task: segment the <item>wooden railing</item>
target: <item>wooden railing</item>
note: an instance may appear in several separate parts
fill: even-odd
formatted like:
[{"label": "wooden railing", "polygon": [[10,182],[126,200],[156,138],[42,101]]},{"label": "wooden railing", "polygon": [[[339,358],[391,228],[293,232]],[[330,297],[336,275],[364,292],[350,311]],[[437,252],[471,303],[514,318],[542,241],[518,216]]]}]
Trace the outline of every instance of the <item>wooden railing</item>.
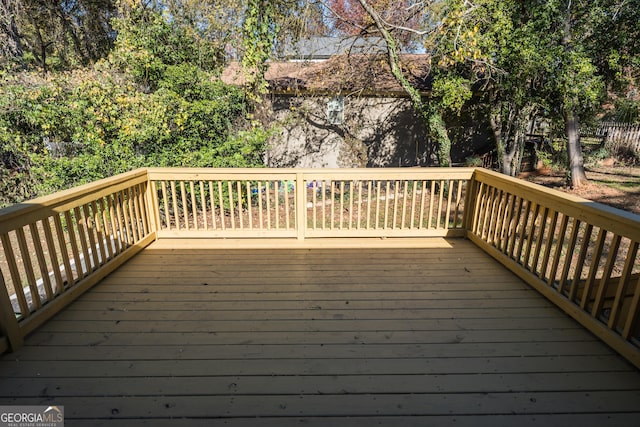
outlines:
[{"label": "wooden railing", "polygon": [[241,238],[392,237],[467,236],[640,368],[640,264],[639,260],[640,222],[637,216],[482,169],[435,169],[423,168],[332,170],[264,169],[151,169],[136,171],[8,208],[0,211],[0,254],[5,262],[0,279],[0,352],[20,346],[24,336],[156,238]]},{"label": "wooden railing", "polygon": [[623,355],[640,368],[639,340],[640,336],[640,260],[638,256],[638,247],[640,240],[640,222],[637,216],[583,199],[489,171],[479,169],[474,173],[473,212],[468,218],[469,238]]},{"label": "wooden railing", "polygon": [[299,238],[328,237],[464,236],[463,220],[467,181],[472,177],[473,169],[404,169],[279,170],[265,169],[222,170],[208,169],[150,169],[149,174],[157,215],[158,237],[295,237]]},{"label": "wooden railing", "polygon": [[0,319],[0,350],[21,346],[23,337],[45,321],[102,278],[155,239],[155,226],[149,211],[147,170],[138,170],[0,210],[0,253],[5,269],[0,277],[0,308],[2,315]]}]

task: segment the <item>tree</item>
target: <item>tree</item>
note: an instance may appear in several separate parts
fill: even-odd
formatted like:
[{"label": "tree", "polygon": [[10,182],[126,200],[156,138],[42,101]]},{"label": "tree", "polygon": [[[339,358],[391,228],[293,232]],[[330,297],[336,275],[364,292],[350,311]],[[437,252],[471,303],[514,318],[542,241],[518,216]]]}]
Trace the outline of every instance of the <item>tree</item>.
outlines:
[{"label": "tree", "polygon": [[43,0],[18,1],[10,0],[0,0],[0,40],[5,41],[0,58],[5,65],[15,61],[23,67],[37,66],[46,74],[49,69],[68,69],[80,65],[87,65],[107,55],[113,44],[114,33],[110,23],[116,12],[115,0],[70,0],[62,2]]},{"label": "tree", "polygon": [[[328,20],[333,31],[337,33],[355,36],[364,36],[368,34],[378,32],[380,23],[392,32],[400,42],[409,43],[414,33],[418,33],[423,9],[427,2],[414,2],[410,0],[395,1],[383,0],[370,0],[364,5],[358,0],[328,0],[325,4],[329,11]],[[372,10],[376,15],[375,17],[371,15]]]}]

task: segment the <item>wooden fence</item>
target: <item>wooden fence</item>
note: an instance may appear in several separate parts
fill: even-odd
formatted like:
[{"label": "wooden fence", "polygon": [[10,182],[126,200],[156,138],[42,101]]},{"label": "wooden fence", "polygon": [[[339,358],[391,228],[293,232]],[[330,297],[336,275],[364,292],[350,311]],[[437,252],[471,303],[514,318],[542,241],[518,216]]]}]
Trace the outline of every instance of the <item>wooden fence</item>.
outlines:
[{"label": "wooden fence", "polygon": [[639,260],[640,222],[638,216],[486,170],[469,168],[449,169],[407,168],[399,169],[315,170],[273,169],[143,169],[0,210],[0,242],[5,265],[0,276],[0,352],[21,346],[23,337],[156,238],[188,238],[259,237],[306,239],[320,237],[395,237],[466,236],[481,247],[640,368],[640,264]]},{"label": "wooden fence", "polygon": [[640,158],[640,124],[634,124],[611,122],[601,122],[598,127],[596,136],[602,138],[606,147],[613,153],[617,153],[621,152],[628,153],[633,153]]}]

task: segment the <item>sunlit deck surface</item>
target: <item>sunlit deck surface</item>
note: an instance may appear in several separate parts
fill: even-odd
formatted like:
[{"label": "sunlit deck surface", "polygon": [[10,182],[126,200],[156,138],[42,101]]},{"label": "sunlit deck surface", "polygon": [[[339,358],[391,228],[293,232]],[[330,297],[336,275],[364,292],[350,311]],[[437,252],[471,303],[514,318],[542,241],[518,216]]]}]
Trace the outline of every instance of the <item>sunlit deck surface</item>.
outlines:
[{"label": "sunlit deck surface", "polygon": [[213,240],[158,240],[29,336],[23,348],[0,359],[0,404],[64,405],[67,426],[246,426],[263,425],[362,426],[383,425],[406,426],[637,426],[640,422],[640,372],[593,335],[466,239],[424,239],[330,240],[286,241],[263,240],[251,247]]}]

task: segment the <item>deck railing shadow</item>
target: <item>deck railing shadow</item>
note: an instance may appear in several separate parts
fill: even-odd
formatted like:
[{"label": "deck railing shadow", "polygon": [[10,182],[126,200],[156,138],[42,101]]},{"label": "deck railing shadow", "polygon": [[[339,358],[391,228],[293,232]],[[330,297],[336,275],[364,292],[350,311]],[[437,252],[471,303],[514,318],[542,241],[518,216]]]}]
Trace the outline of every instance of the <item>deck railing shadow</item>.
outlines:
[{"label": "deck railing shadow", "polygon": [[483,249],[640,368],[640,264],[639,260],[640,220],[638,216],[483,169],[464,168],[442,169],[421,168],[336,170],[272,169],[149,169],[142,169],[0,210],[0,310],[0,352],[21,347],[24,337],[154,240],[168,238],[291,238],[300,240],[321,237],[466,237]]}]

